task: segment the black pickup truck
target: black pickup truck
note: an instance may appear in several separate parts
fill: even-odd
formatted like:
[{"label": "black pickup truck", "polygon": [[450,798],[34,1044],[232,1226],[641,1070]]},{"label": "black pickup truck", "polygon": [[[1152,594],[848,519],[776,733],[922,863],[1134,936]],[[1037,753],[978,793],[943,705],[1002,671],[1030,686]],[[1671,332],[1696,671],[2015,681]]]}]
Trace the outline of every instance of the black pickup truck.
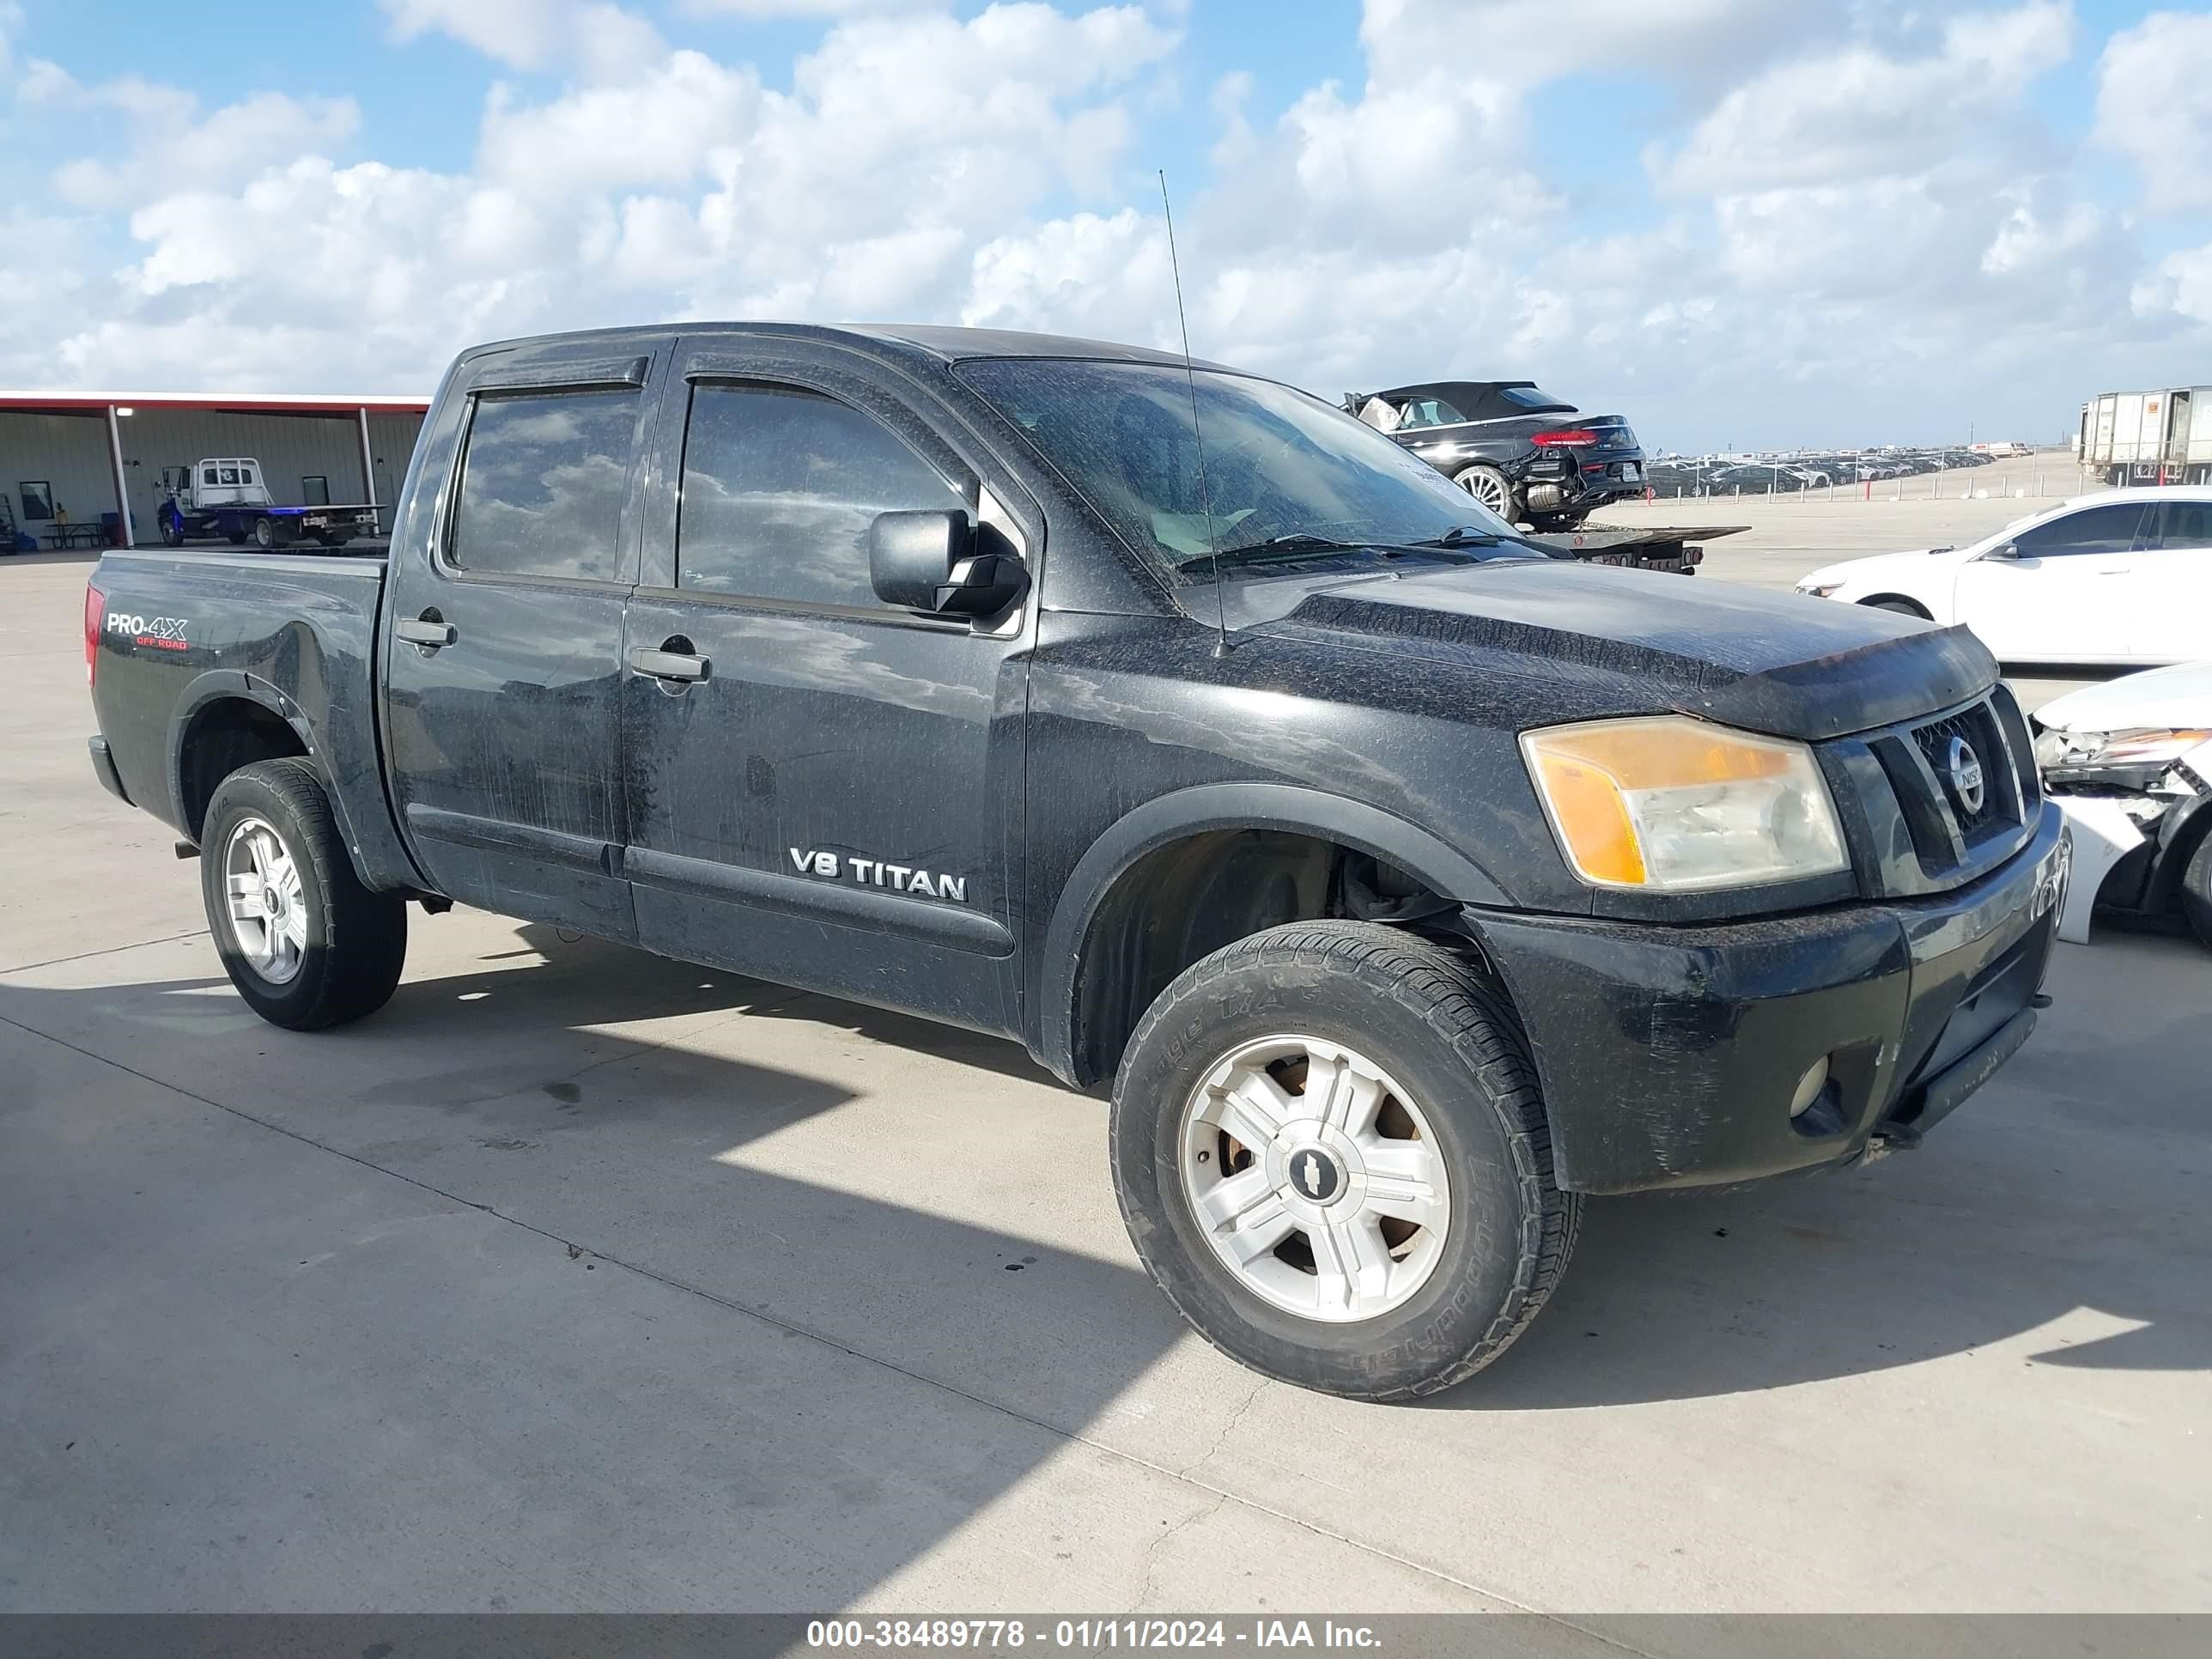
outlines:
[{"label": "black pickup truck", "polygon": [[1910,1146],[2021,1047],[2034,1021],[2069,853],[2015,705],[1971,635],[1879,611],[1581,563],[1528,543],[1387,436],[1285,385],[1129,347],[973,330],[723,325],[611,331],[484,347],[459,359],[421,433],[385,559],[113,552],[96,567],[84,612],[100,779],[197,849],[216,946],[243,999],[281,1026],[326,1027],[377,1010],[401,975],[409,908],[465,903],[1008,1036],[1075,1088],[1111,1088],[1112,1176],[1138,1253],[1201,1334],[1264,1373],[1353,1398],[1402,1399],[1447,1386],[1492,1359],[1533,1318],[1565,1267],[1586,1194],[1739,1182]]}]

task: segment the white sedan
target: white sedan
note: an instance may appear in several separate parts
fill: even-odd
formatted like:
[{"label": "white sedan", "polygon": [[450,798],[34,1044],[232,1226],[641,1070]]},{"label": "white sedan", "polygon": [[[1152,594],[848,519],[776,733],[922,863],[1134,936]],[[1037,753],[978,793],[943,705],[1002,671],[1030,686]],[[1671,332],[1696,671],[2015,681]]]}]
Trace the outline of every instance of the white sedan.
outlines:
[{"label": "white sedan", "polygon": [[1965,623],[2002,663],[2167,664],[2203,657],[2212,644],[2212,485],[2149,487],[2079,497],[2016,522],[1972,545],[1876,556],[1834,564],[1812,573],[1796,584],[1801,593],[1904,612],[1944,623]]}]

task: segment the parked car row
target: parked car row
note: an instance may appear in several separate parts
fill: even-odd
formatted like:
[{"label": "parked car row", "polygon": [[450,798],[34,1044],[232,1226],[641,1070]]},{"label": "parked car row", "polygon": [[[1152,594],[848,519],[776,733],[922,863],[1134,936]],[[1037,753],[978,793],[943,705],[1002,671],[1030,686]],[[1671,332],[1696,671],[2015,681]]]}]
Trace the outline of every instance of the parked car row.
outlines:
[{"label": "parked car row", "polygon": [[1748,460],[1726,457],[1671,457],[1650,462],[1645,470],[1649,483],[1659,495],[1790,493],[1806,489],[1875,482],[1985,465],[1998,458],[1994,453],[1954,447],[1929,449],[1810,453]]}]

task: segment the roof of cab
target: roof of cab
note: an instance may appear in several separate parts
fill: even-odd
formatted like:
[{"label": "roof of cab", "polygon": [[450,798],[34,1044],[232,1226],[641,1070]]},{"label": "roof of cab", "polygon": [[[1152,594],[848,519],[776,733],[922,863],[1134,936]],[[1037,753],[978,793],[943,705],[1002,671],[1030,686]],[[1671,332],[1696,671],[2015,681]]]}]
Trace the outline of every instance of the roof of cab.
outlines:
[{"label": "roof of cab", "polygon": [[[489,343],[466,355],[592,341],[611,343],[629,340],[664,340],[673,336],[703,340],[738,336],[789,337],[890,347],[895,354],[926,356],[947,364],[980,358],[1055,358],[1183,366],[1182,355],[1145,347],[1078,337],[1008,330],[901,324],[830,325],[732,320],[636,326],[547,335]],[[1219,370],[1226,366],[1194,358],[1194,366]]]}]

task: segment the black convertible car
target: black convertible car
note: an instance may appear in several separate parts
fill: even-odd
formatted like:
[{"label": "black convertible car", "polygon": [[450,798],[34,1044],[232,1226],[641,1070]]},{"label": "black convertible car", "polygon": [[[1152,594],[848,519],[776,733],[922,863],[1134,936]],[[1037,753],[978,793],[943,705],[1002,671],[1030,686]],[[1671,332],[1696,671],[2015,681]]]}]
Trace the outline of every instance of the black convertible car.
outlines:
[{"label": "black convertible car", "polygon": [[1609,501],[1641,495],[1645,484],[1644,457],[1634,433],[1620,416],[1586,416],[1528,381],[1486,382],[1458,381],[1421,384],[1344,398],[1345,409],[1426,460],[1507,520],[1546,530],[1571,528]]}]

